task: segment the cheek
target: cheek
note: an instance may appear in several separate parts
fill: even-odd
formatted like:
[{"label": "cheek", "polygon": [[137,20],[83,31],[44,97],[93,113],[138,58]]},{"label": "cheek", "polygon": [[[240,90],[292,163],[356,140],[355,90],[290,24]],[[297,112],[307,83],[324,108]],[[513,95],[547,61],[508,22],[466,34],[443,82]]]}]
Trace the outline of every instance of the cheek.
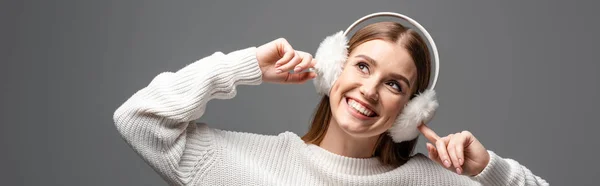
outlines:
[{"label": "cheek", "polygon": [[330,97],[334,96],[333,94],[332,96],[332,92],[334,94],[338,91],[339,87],[339,83],[341,79],[339,77],[334,83],[332,87],[331,88],[330,93]]},{"label": "cheek", "polygon": [[330,91],[330,95],[333,96],[335,95],[331,95],[332,93],[334,94],[338,94],[342,93],[348,90],[344,90],[347,89],[350,85],[348,84],[353,81],[352,78],[352,76],[347,73],[349,72],[343,71],[342,72],[332,86],[332,87]]},{"label": "cheek", "polygon": [[333,84],[329,93],[329,100],[331,105],[334,110],[339,106],[338,103],[340,103],[341,100],[345,91],[344,88],[344,80],[342,76],[340,76]]},{"label": "cheek", "polygon": [[330,92],[329,96],[329,100],[331,105],[332,112],[334,113],[334,119],[336,114],[337,113],[341,103],[344,95],[350,91],[352,91],[354,86],[353,86],[351,82],[353,82],[348,78],[353,78],[347,74],[347,73],[343,71],[342,73],[337,79],[332,86]]},{"label": "cheek", "polygon": [[389,120],[395,120],[398,115],[403,111],[404,107],[408,101],[407,99],[404,99],[395,95],[396,97],[389,98],[382,102],[385,105],[383,105],[386,111],[386,115],[391,119]]}]

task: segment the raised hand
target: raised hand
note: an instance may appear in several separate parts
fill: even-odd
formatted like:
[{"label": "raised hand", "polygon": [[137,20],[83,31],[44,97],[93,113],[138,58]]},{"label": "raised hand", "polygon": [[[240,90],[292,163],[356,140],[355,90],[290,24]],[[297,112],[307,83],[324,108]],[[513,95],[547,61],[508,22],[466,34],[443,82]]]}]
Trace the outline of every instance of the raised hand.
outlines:
[{"label": "raised hand", "polygon": [[435,161],[447,169],[462,175],[474,176],[482,172],[489,162],[490,158],[489,154],[482,144],[468,131],[452,134],[441,138],[431,129],[424,124],[422,124],[418,129],[431,143],[427,142],[427,147],[429,155],[429,158]]},{"label": "raised hand", "polygon": [[[281,38],[265,44],[257,48],[256,55],[260,67],[262,72],[263,81],[274,83],[290,83],[301,84],[312,78],[316,77],[316,73],[312,72],[301,72],[304,70],[313,67],[316,63],[311,54],[305,52],[294,50],[290,44],[285,39]],[[293,69],[295,73],[289,73]]]}]

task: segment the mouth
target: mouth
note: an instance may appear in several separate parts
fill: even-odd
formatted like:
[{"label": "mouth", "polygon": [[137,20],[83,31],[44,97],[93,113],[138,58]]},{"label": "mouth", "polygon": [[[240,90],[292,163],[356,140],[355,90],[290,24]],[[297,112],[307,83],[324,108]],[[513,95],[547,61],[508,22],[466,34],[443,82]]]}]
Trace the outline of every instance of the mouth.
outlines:
[{"label": "mouth", "polygon": [[351,113],[360,119],[371,119],[377,117],[378,115],[376,112],[370,109],[366,106],[357,100],[348,97],[344,97],[344,99]]}]

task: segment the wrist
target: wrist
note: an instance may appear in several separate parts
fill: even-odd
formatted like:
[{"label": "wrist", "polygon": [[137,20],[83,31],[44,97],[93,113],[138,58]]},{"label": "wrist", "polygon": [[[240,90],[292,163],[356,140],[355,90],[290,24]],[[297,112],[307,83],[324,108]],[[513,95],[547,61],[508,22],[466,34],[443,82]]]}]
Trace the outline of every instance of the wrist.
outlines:
[{"label": "wrist", "polygon": [[470,178],[483,184],[484,185],[506,185],[506,183],[503,183],[510,174],[511,172],[511,168],[510,164],[500,157],[493,152],[488,150],[489,156],[489,162],[482,171],[478,174],[470,177]]},{"label": "wrist", "polygon": [[483,157],[484,160],[482,161],[483,163],[484,161],[483,166],[482,166],[474,172],[471,176],[475,176],[481,174],[479,173],[483,172],[483,170],[490,165],[490,154],[487,150],[482,154],[484,154]]}]

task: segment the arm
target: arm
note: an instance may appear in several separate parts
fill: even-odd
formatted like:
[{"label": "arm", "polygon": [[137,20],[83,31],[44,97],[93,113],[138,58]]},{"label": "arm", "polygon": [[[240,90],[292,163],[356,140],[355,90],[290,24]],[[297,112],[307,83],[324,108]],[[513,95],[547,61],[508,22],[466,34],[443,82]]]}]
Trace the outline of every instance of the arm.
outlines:
[{"label": "arm", "polygon": [[[115,111],[113,118],[117,129],[128,144],[157,172],[169,183],[180,185],[186,184],[193,180],[197,172],[206,172],[211,167],[215,152],[214,141],[219,139],[213,136],[213,132],[205,125],[193,123],[203,115],[207,102],[212,99],[229,99],[236,95],[236,85],[257,85],[264,82],[291,84],[300,84],[315,77],[315,72],[300,72],[314,66],[315,62],[310,54],[294,50],[290,44],[284,39],[280,38],[265,44],[257,48],[253,47],[226,54],[218,52],[195,62],[174,73],[170,72],[161,73],[157,76],[145,87],[137,92]],[[289,73],[293,69],[298,73]]]},{"label": "arm", "polygon": [[212,98],[227,99],[235,97],[237,85],[257,85],[262,83],[262,75],[256,57],[256,48],[252,47],[227,54],[218,52],[197,61],[175,72],[165,72],[158,75],[145,87],[134,94],[114,112],[113,118],[117,129],[128,144],[156,171],[170,184],[182,185],[189,181],[194,172],[206,167],[195,164],[200,159],[211,160],[205,156],[212,154],[211,136],[203,125],[194,125],[194,120],[198,119],[203,115],[207,102]]},{"label": "arm", "polygon": [[488,152],[490,155],[490,161],[481,173],[470,178],[481,183],[484,185],[511,185],[520,186],[549,185],[545,180],[535,175],[528,169],[524,166],[519,164],[517,161],[510,159],[504,159],[499,156],[493,152],[488,150]]},{"label": "arm", "polygon": [[429,141],[436,144],[436,146],[427,142],[427,148],[429,153],[429,157],[436,162],[450,171],[469,176],[473,180],[477,181],[485,185],[549,185],[546,181],[532,174],[530,170],[511,159],[503,159],[491,151],[485,149],[484,147],[470,131],[463,131],[459,133],[451,134],[444,137],[440,137],[424,123],[418,128]]}]

